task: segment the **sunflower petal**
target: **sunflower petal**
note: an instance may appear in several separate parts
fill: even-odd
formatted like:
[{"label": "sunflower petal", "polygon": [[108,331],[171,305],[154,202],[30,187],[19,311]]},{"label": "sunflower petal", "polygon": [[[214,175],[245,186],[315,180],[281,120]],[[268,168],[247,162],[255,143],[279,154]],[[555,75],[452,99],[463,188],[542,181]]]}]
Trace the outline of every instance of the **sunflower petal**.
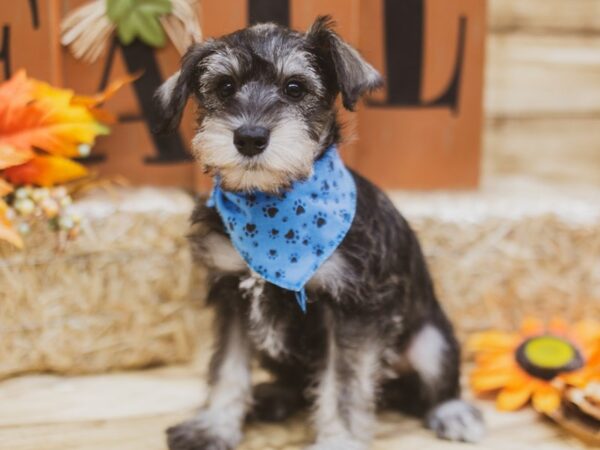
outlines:
[{"label": "sunflower petal", "polygon": [[528,336],[544,333],[544,325],[542,321],[538,319],[530,317],[526,317],[528,318],[523,319],[520,330],[523,335]]},{"label": "sunflower petal", "polygon": [[533,389],[532,383],[527,383],[522,386],[517,388],[506,388],[502,389],[497,398],[496,404],[498,409],[504,411],[513,411],[521,408],[528,402],[531,396]]},{"label": "sunflower petal", "polygon": [[549,331],[553,333],[561,336],[565,336],[569,334],[569,326],[564,319],[558,317],[554,317],[549,323],[547,327]]},{"label": "sunflower petal", "polygon": [[471,336],[467,341],[467,346],[466,344],[467,351],[474,352],[483,352],[497,350],[506,350],[513,349],[520,341],[519,336],[513,333],[494,331],[486,331],[488,332],[477,333]]},{"label": "sunflower petal", "polygon": [[558,409],[561,403],[561,397],[559,391],[549,384],[541,384],[535,388],[532,398],[533,408],[542,413],[550,413]]},{"label": "sunflower petal", "polygon": [[496,390],[504,387],[513,380],[514,372],[512,371],[499,371],[495,370],[489,371],[476,370],[471,373],[470,382],[471,388],[477,393],[481,393]]}]

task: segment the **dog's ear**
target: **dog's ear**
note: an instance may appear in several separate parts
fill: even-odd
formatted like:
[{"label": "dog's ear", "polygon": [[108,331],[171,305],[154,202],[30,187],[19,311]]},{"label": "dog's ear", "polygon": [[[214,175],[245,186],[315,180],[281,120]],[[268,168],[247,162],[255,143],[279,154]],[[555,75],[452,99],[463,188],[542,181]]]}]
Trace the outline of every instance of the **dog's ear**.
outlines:
[{"label": "dog's ear", "polygon": [[319,16],[306,33],[307,38],[314,47],[316,52],[324,59],[324,64],[330,65],[338,87],[341,92],[344,107],[349,110],[353,110],[357,101],[362,95],[383,85],[383,80],[380,74],[367,62],[363,58],[358,51],[343,40],[333,29],[335,24],[330,16]]},{"label": "dog's ear", "polygon": [[158,120],[154,128],[155,133],[169,133],[174,131],[179,125],[187,101],[197,85],[200,75],[200,62],[213,51],[213,42],[209,40],[201,44],[195,44],[190,47],[182,58],[181,66],[180,70],[167,79],[157,90],[154,96],[155,107],[157,111]]}]

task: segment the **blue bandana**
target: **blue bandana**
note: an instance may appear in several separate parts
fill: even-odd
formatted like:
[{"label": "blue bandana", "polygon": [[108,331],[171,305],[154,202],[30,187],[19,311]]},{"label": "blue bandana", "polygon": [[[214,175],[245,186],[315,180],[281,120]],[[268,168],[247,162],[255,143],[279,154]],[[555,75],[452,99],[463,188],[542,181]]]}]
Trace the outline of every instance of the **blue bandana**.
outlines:
[{"label": "blue bandana", "polygon": [[290,190],[280,195],[271,195],[260,192],[232,192],[222,190],[217,176],[208,206],[215,206],[224,223],[233,245],[251,269],[269,282],[282,288],[294,291],[300,307],[306,312],[306,295],[304,286],[339,245],[348,231],[354,218],[356,206],[356,188],[354,180],[342,161],[336,149],[333,145],[315,162],[313,175],[307,180],[293,183]]}]

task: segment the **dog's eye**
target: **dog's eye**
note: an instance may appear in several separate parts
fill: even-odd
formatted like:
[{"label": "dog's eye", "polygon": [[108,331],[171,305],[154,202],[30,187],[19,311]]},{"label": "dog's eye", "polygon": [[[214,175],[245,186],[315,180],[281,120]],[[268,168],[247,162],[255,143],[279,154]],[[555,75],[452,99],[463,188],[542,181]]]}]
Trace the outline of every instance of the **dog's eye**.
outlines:
[{"label": "dog's eye", "polygon": [[285,95],[295,100],[299,99],[303,96],[306,91],[304,86],[301,82],[294,80],[290,80],[292,81],[288,81],[284,88]]},{"label": "dog's eye", "polygon": [[236,89],[235,82],[230,78],[225,78],[220,81],[217,87],[217,93],[220,98],[225,99],[231,97],[235,93]]}]

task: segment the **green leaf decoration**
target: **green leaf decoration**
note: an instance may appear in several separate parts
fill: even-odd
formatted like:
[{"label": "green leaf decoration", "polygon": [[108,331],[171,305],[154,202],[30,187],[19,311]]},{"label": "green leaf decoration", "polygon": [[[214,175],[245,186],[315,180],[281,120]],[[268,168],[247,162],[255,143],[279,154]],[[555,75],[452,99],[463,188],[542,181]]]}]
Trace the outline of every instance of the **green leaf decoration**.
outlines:
[{"label": "green leaf decoration", "polygon": [[148,45],[155,47],[161,47],[165,45],[166,37],[163,29],[159,21],[159,15],[168,14],[172,11],[172,5],[171,0],[106,0],[107,15],[117,28],[117,34],[122,44],[127,45],[133,42],[134,38],[139,38],[143,42]]}]

